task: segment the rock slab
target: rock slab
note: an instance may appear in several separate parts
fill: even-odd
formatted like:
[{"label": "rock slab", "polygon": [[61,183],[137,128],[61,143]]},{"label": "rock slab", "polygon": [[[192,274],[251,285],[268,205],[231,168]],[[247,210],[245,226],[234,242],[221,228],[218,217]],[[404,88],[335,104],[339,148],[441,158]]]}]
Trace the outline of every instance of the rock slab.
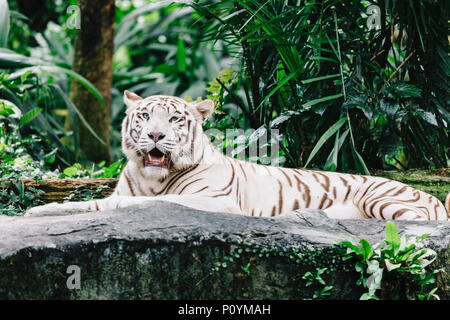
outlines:
[{"label": "rock slab", "polygon": [[[101,213],[69,212],[32,217],[12,217],[0,216],[0,299],[304,299],[313,297],[315,286],[306,286],[304,274],[325,266],[328,271],[323,277],[333,287],[327,299],[358,299],[365,290],[356,284],[358,277],[353,265],[342,260],[344,248],[332,246],[347,237],[357,243],[361,237],[373,244],[384,241],[385,221],[375,220],[333,220],[318,212],[310,211],[273,219],[199,211],[168,202],[155,202],[148,206],[138,206]],[[448,222],[399,222],[395,223],[400,233],[409,236],[431,233],[424,244],[438,252],[437,266],[447,270],[438,278],[440,299],[448,299],[450,291],[449,277],[450,227]]]}]

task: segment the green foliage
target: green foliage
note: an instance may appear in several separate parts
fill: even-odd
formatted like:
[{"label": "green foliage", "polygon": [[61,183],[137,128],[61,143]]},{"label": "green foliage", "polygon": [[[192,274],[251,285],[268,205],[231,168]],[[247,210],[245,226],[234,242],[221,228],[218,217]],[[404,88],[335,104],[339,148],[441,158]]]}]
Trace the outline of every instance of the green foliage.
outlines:
[{"label": "green foliage", "polygon": [[35,134],[25,138],[20,137],[19,132],[19,124],[26,125],[28,115],[21,116],[20,111],[17,107],[8,101],[0,99],[0,201],[0,214],[15,215],[23,214],[27,208],[37,205],[42,204],[40,197],[44,192],[33,187],[25,188],[23,183],[23,179],[31,179],[39,182],[43,179],[57,176],[57,171],[51,171],[48,166],[52,163],[52,153],[46,154],[40,152],[41,160],[34,160],[26,150],[43,142],[41,138]]},{"label": "green foliage", "polygon": [[241,270],[245,272],[244,273],[248,276],[252,275],[251,274],[250,268],[251,264],[249,261],[246,266],[242,266],[241,264]]},{"label": "green foliage", "polygon": [[319,290],[315,290],[312,299],[322,299],[331,294],[330,291],[333,287],[334,286],[327,286],[326,283],[322,277],[322,274],[327,270],[326,266],[325,268],[316,268],[316,272],[315,273],[307,271],[303,276],[303,279],[307,280],[306,285],[306,287],[313,285],[320,285],[324,287]]},{"label": "green foliage", "polygon": [[[215,88],[227,93],[221,100],[224,110],[227,104],[234,104],[240,112],[229,112],[217,117],[215,121],[233,117],[229,125],[238,123],[243,128],[259,128],[263,125],[280,128],[283,132],[283,152],[287,157],[287,165],[297,167],[307,164],[328,170],[353,171],[368,174],[368,168],[381,168],[425,166],[446,167],[448,162],[448,102],[445,98],[448,86],[448,55],[443,53],[447,47],[445,11],[443,1],[429,2],[373,1],[380,9],[380,29],[371,29],[367,24],[366,1],[281,1],[231,0],[218,2],[206,1],[194,1],[191,5],[200,14],[207,27],[204,39],[225,42],[234,54],[233,69],[237,70],[237,81]],[[408,12],[430,12],[412,17]],[[429,79],[417,71],[426,69]],[[440,64],[425,63],[435,58]],[[440,21],[433,26],[431,20]],[[439,48],[435,53],[429,48]],[[428,36],[423,38],[425,29]]]},{"label": "green foliage", "polygon": [[[360,296],[360,300],[375,299],[393,299],[397,300],[414,299],[423,300],[438,299],[435,275],[444,270],[430,268],[436,259],[436,252],[424,246],[424,241],[430,234],[408,238],[400,236],[392,220],[386,223],[385,245],[378,244],[372,245],[364,239],[360,239],[358,243],[347,240],[341,241],[338,246],[333,246],[319,250],[309,246],[304,248],[293,247],[289,248],[268,248],[257,245],[242,245],[231,248],[229,253],[211,267],[211,274],[229,268],[242,272],[249,278],[256,273],[259,259],[286,259],[300,269],[299,288],[301,288],[302,298],[307,300],[316,299],[327,299],[334,295],[333,290],[334,286],[333,279],[336,279],[336,273],[356,273],[360,275],[355,284],[368,290]],[[255,271],[250,272],[251,265]],[[310,292],[310,296],[304,294]],[[239,265],[238,270],[234,268]]]},{"label": "green foliage", "polygon": [[[380,27],[368,28],[367,1],[304,0],[300,1],[213,0],[140,2],[118,0],[116,4],[115,49],[111,111],[111,141],[115,161],[122,159],[120,130],[125,110],[122,98],[124,88],[144,96],[159,94],[175,95],[196,100],[205,96],[214,100],[217,112],[204,127],[221,130],[241,128],[238,135],[219,146],[224,151],[238,144],[232,155],[238,156],[254,147],[262,134],[269,134],[271,129],[279,129],[281,135],[268,137],[279,142],[281,149],[278,154],[250,159],[246,154],[245,159],[267,164],[269,158],[282,165],[294,167],[309,166],[335,171],[367,173],[370,168],[448,167],[450,110],[447,97],[449,68],[446,7],[443,1],[372,1],[380,10]],[[5,122],[2,133],[5,141],[0,144],[0,153],[19,141],[14,150],[24,149],[21,155],[9,155],[3,166],[2,174],[10,174],[14,169],[5,167],[26,154],[34,163],[30,168],[62,177],[117,177],[124,164],[92,164],[79,149],[78,127],[87,123],[69,97],[71,80],[81,82],[98,100],[103,101],[97,89],[86,79],[71,70],[75,29],[69,27],[68,21],[74,18],[66,7],[77,4],[76,0],[65,2],[44,1],[45,5],[33,11],[20,8],[17,2],[0,0],[0,122]],[[18,127],[14,134],[9,128],[10,123]],[[88,127],[95,136],[95,128]]]},{"label": "green foliage", "polygon": [[[319,250],[309,246],[302,248],[297,247],[283,248],[276,247],[269,248],[258,245],[239,245],[231,247],[230,251],[219,260],[215,262],[211,268],[210,275],[228,269],[228,272],[233,271],[240,273],[249,278],[257,272],[257,266],[261,259],[268,261],[273,261],[284,260],[298,268],[299,276],[297,280],[300,294],[304,300],[331,298],[333,285],[328,283],[332,278],[333,274],[337,272],[349,272],[350,263],[342,263],[341,259],[345,254],[345,249],[339,246],[332,246]],[[314,271],[305,271],[306,270],[316,270]]]},{"label": "green foliage", "polygon": [[[360,273],[361,276],[357,283],[369,291],[361,295],[361,299],[379,299],[376,293],[380,289],[383,294],[382,298],[387,299],[439,299],[439,295],[435,294],[437,288],[433,288],[428,292],[430,285],[435,284],[435,274],[441,272],[441,269],[431,271],[427,269],[436,259],[436,252],[424,246],[423,242],[430,234],[425,234],[421,236],[407,238],[399,235],[395,225],[391,220],[386,223],[385,246],[382,247],[378,244],[371,246],[366,240],[361,239],[359,245],[352,243],[349,239],[339,243],[347,248],[348,258],[356,258],[355,270]],[[400,283],[392,283],[393,279],[400,279]]]},{"label": "green foliage", "polygon": [[32,109],[22,116],[19,122],[19,127],[23,127],[26,124],[30,122],[39,115],[42,111],[42,109],[38,107]]},{"label": "green foliage", "polygon": [[97,164],[97,165],[93,163],[91,167],[84,167],[81,163],[76,163],[73,165],[64,169],[62,175],[61,173],[60,178],[118,178],[122,171],[125,166],[125,162],[124,159],[121,159],[108,166],[105,166],[105,162],[103,161]]},{"label": "green foliage", "polygon": [[107,194],[104,192],[110,190],[109,186],[103,185],[98,187],[94,190],[89,189],[86,185],[77,185],[73,191],[72,191],[64,198],[64,202],[71,201],[89,201],[89,200],[105,198]]},{"label": "green foliage", "polygon": [[[161,93],[197,98],[205,95],[215,100],[217,113],[208,126],[222,130],[239,127],[243,129],[276,128],[281,130],[280,164],[298,167],[306,165],[330,170],[368,172],[368,168],[408,168],[414,166],[446,166],[448,159],[448,125],[450,117],[446,95],[448,91],[448,64],[445,9],[442,1],[429,2],[373,1],[381,10],[379,29],[368,28],[367,1],[279,1],[233,0],[221,1],[204,0],[191,2],[179,1],[164,1],[140,3],[133,1],[117,1],[111,126],[114,159],[120,159],[120,127],[124,109],[122,93],[125,88],[144,96]],[[0,97],[13,102],[23,113],[35,116],[28,127],[30,131],[44,133],[56,151],[54,167],[87,161],[79,151],[78,126],[86,123],[68,97],[69,82],[71,78],[81,82],[102,102],[99,92],[85,79],[70,70],[75,30],[68,27],[72,14],[66,11],[68,5],[77,3],[73,0],[69,3],[55,4],[50,1],[27,17],[20,13],[16,2],[1,1],[3,19],[0,25],[0,44],[0,66],[9,77],[0,84]]]},{"label": "green foliage", "polygon": [[[19,128],[27,124],[25,129],[20,131],[19,135],[28,135],[33,134],[45,136],[45,140],[49,141],[50,145],[41,144],[40,148],[46,148],[47,152],[54,151],[53,169],[62,165],[68,165],[79,159],[78,121],[82,122],[98,138],[94,131],[87,123],[69,97],[69,84],[72,79],[79,82],[89,90],[100,102],[104,103],[103,99],[96,88],[85,78],[71,70],[72,45],[70,43],[68,28],[66,35],[63,31],[67,24],[57,25],[50,21],[42,33],[32,33],[28,35],[26,41],[34,44],[25,49],[18,45],[17,51],[7,49],[14,46],[18,28],[28,28],[27,24],[29,20],[15,10],[2,10],[1,15],[7,15],[0,26],[0,34],[4,34],[8,40],[4,46],[0,45],[0,98],[6,99],[18,109],[23,115],[19,123]],[[39,158],[32,150],[28,150],[32,158]],[[8,5],[2,1],[0,6]],[[15,8],[16,4],[12,1],[11,5]],[[61,37],[62,33],[67,37]],[[37,145],[35,149],[39,149]]]},{"label": "green foliage", "polygon": [[0,0],[0,47],[6,47],[7,43],[10,25],[10,15],[9,8],[8,4],[6,0]]},{"label": "green foliage", "polygon": [[[115,178],[119,176],[125,164],[122,159],[108,166],[104,162],[97,165],[92,165],[89,170],[82,165],[78,163],[66,168],[60,173],[58,169],[54,170],[50,169],[56,159],[56,148],[46,153],[40,148],[36,150],[39,145],[46,145],[48,150],[48,142],[43,137],[33,134],[25,138],[21,136],[20,129],[24,129],[40,113],[39,109],[22,115],[19,108],[7,100],[0,100],[0,214],[15,215],[21,215],[29,208],[43,203],[40,197],[44,192],[34,187],[24,187],[24,179],[34,180],[40,183],[45,179],[51,178],[80,177],[107,178]],[[74,200],[78,199],[99,198],[95,195],[103,195],[104,189],[99,188],[96,192],[83,191],[81,187],[71,196]],[[34,156],[30,156],[30,150]],[[36,156],[40,160],[34,160]]]},{"label": "green foliage", "polygon": [[216,108],[214,112],[222,114],[225,113],[220,109],[223,105],[225,100],[225,96],[229,94],[233,95],[233,93],[226,91],[227,87],[237,82],[236,76],[236,72],[231,69],[224,69],[220,71],[219,76],[212,81],[208,84],[209,86],[205,89],[208,94],[205,96],[209,99],[213,100]]}]

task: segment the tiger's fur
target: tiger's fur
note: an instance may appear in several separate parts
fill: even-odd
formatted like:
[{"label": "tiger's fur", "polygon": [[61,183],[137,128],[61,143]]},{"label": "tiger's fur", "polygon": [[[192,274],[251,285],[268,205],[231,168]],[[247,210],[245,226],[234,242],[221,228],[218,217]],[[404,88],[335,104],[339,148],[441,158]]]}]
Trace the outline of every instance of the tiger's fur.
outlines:
[{"label": "tiger's fur", "polygon": [[[143,99],[125,90],[124,101],[128,108],[122,127],[122,149],[128,160],[113,194],[106,199],[58,204],[50,204],[30,209],[27,214],[64,209],[105,210],[128,206],[148,201],[161,200],[173,202],[200,210],[225,212],[262,217],[272,217],[305,208],[324,210],[330,218],[358,218],[447,220],[450,209],[450,193],[446,201],[447,210],[441,202],[433,196],[399,182],[384,178],[331,172],[264,166],[227,157],[214,148],[200,125],[213,111],[213,103],[209,99],[193,105],[179,98],[167,96],[153,96]],[[147,165],[144,159],[156,148],[165,156],[159,158],[160,166]],[[157,131],[163,139],[156,141],[150,138]],[[170,164],[166,167],[167,157],[170,157]]]}]

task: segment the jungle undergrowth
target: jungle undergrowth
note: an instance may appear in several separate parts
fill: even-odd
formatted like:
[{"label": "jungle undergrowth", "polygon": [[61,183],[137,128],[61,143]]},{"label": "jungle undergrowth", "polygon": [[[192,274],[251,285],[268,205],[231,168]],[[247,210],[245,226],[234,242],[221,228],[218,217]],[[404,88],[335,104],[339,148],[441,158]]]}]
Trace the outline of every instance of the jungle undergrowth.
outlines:
[{"label": "jungle undergrowth", "polygon": [[371,245],[364,239],[360,239],[359,245],[354,243],[350,240],[341,241],[340,244],[347,247],[347,256],[343,259],[356,259],[355,270],[361,275],[356,284],[369,290],[359,298],[363,300],[374,299],[397,299],[420,300],[441,299],[436,293],[437,289],[434,285],[436,281],[436,275],[441,272],[446,272],[442,269],[429,269],[437,257],[437,252],[424,246],[424,241],[430,234],[407,238],[399,235],[394,222],[388,221],[386,225],[384,247],[379,243]]},{"label": "jungle undergrowth", "polygon": [[[45,179],[58,178],[115,178],[119,176],[125,165],[125,161],[121,159],[108,166],[103,162],[86,166],[76,163],[60,172],[58,168],[53,170],[50,168],[56,159],[56,149],[47,153],[41,152],[33,152],[34,157],[30,155],[30,150],[39,149],[39,145],[50,144],[44,137],[34,134],[23,137],[20,130],[35,118],[40,112],[33,112],[22,115],[19,109],[9,101],[0,99],[0,214],[11,215],[23,215],[28,208],[44,204],[42,197],[44,192],[37,187],[25,185],[24,181],[32,180],[42,185]],[[107,186],[101,186],[94,190],[89,189],[84,185],[80,185],[68,195],[64,200],[78,201],[104,197]]]},{"label": "jungle undergrowth", "polygon": [[334,279],[336,272],[352,273],[356,271],[359,276],[355,284],[362,287],[367,291],[360,296],[360,300],[439,300],[438,289],[436,285],[436,275],[445,271],[441,268],[433,268],[433,264],[436,260],[438,254],[433,250],[425,246],[424,241],[431,234],[425,234],[408,238],[399,234],[393,221],[387,221],[384,245],[380,243],[372,245],[364,239],[360,239],[359,244],[347,239],[323,249],[316,249],[311,246],[303,248],[296,247],[286,248],[265,248],[259,245],[242,245],[231,248],[230,252],[212,266],[210,274],[221,272],[239,265],[238,273],[243,273],[244,277],[249,278],[254,275],[259,259],[271,259],[278,258],[287,259],[298,266],[300,275],[299,280],[300,292],[304,300],[333,298]]}]

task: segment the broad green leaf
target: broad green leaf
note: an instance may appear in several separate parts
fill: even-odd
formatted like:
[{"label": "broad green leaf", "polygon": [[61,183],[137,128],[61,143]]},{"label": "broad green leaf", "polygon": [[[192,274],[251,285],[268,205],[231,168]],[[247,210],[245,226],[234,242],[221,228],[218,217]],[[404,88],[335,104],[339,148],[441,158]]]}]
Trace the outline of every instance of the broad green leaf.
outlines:
[{"label": "broad green leaf", "polygon": [[361,246],[362,258],[366,261],[370,259],[372,255],[372,250],[370,245],[365,239],[361,239],[360,242]]},{"label": "broad green leaf", "polygon": [[4,48],[0,48],[0,69],[13,69],[18,68],[29,67],[44,63],[43,61],[31,57],[27,57],[10,50]]},{"label": "broad green leaf", "polygon": [[425,121],[430,124],[434,126],[438,127],[438,122],[437,122],[435,114],[434,114],[430,112],[421,110],[422,111],[417,112],[416,114]]},{"label": "broad green leaf", "polygon": [[394,270],[400,267],[401,265],[401,263],[399,263],[395,264],[391,263],[391,261],[387,259],[384,260],[387,270],[390,271]]},{"label": "broad green leaf", "polygon": [[68,108],[70,109],[77,114],[78,117],[81,121],[86,127],[93,136],[99,141],[104,144],[106,144],[96,133],[86,120],[79,110],[78,109],[60,87],[56,85],[50,84],[51,88],[52,86],[58,94],[63,100]]},{"label": "broad green leaf", "polygon": [[413,243],[404,249],[399,252],[399,259],[403,261],[407,261],[409,259],[412,252],[416,247],[416,244]]},{"label": "broad green leaf", "polygon": [[20,79],[22,84],[27,80],[28,76],[32,74],[34,72],[31,70],[29,70],[27,71],[20,76]]},{"label": "broad green leaf", "polygon": [[358,153],[354,147],[353,143],[352,146],[352,148],[353,154],[356,158],[358,162],[361,166],[363,170],[365,175],[370,175],[370,173],[363,159],[359,153]]},{"label": "broad green leaf", "polygon": [[338,60],[327,57],[317,56],[309,58],[312,60],[317,60],[321,61],[319,60],[327,61],[335,63],[339,63],[339,61]]},{"label": "broad green leaf", "polygon": [[397,254],[400,247],[401,242],[400,241],[400,237],[398,233],[395,225],[393,221],[388,221],[386,224],[386,229],[385,234],[386,232],[385,239],[386,243],[392,248],[394,256],[395,255]]},{"label": "broad green leaf", "polygon": [[53,164],[55,160],[57,151],[58,151],[58,148],[55,148],[50,152],[44,155],[44,160],[46,163]]},{"label": "broad green leaf", "polygon": [[42,109],[38,107],[35,108],[29,111],[22,116],[19,121],[19,127],[21,127],[30,122],[39,115],[42,111]]},{"label": "broad green leaf", "polygon": [[404,83],[395,83],[397,84],[393,85],[393,90],[401,97],[420,97],[421,95],[421,90],[417,87],[415,85]]},{"label": "broad green leaf", "polygon": [[178,40],[176,56],[177,63],[177,67],[179,72],[182,73],[186,72],[186,48],[183,40],[180,36],[178,39]]},{"label": "broad green leaf", "polygon": [[338,154],[343,144],[343,143],[348,135],[350,129],[346,129],[342,135],[343,136],[339,136],[339,132],[337,132],[335,140],[335,144],[334,147],[330,153],[324,166],[324,170],[335,171],[337,170],[338,160]]},{"label": "broad green leaf", "polygon": [[19,107],[10,101],[8,100],[0,99],[0,115],[8,116],[10,117],[19,119],[22,115],[22,113]]},{"label": "broad green leaf", "polygon": [[89,80],[74,71],[70,69],[63,68],[56,66],[41,66],[41,69],[52,73],[57,74],[61,72],[66,74],[70,76],[82,84],[86,89],[92,93],[103,106],[105,106],[105,103],[103,98],[101,94]]},{"label": "broad green leaf", "polygon": [[420,259],[422,259],[426,257],[432,256],[436,256],[438,254],[435,251],[429,248],[425,248],[421,250],[420,249],[420,254],[418,255]]},{"label": "broad green leaf", "polygon": [[326,267],[322,268],[318,268],[317,271],[317,275],[320,275],[324,273],[328,268]]},{"label": "broad green leaf", "polygon": [[0,0],[0,47],[6,47],[8,39],[10,23],[10,13],[8,5],[7,0]]},{"label": "broad green leaf", "polygon": [[352,241],[345,240],[347,241],[341,241],[340,244],[346,246],[348,248],[347,253],[351,253],[353,252],[360,256],[361,252],[361,251],[359,247],[351,242]]},{"label": "broad green leaf", "polygon": [[255,110],[255,111],[259,109],[270,97],[282,87],[291,79],[296,75],[296,72],[292,73],[278,82],[276,87],[270,91],[268,95],[266,96]]},{"label": "broad green leaf", "polygon": [[427,234],[424,234],[420,236],[420,241],[424,241],[426,238],[430,236],[430,233],[425,233]]},{"label": "broad green leaf", "polygon": [[106,168],[105,167],[104,174],[103,178],[112,178],[117,177],[120,172],[118,172],[119,169],[122,164],[122,160],[118,160]]},{"label": "broad green leaf", "polygon": [[405,236],[404,235],[400,237],[400,244],[399,251],[399,255],[402,254],[405,249],[407,245],[407,241]]},{"label": "broad green leaf", "polygon": [[342,126],[347,120],[345,117],[339,120],[324,133],[316,144],[311,153],[305,165],[306,168],[317,153],[322,147],[328,139],[336,133]]},{"label": "broad green leaf", "polygon": [[4,104],[1,101],[0,104],[0,116],[9,116],[15,113],[12,106]]},{"label": "broad green leaf", "polygon": [[319,76],[321,77],[312,78],[304,80],[301,81],[302,84],[306,84],[314,82],[328,79],[333,78],[340,77],[340,74],[331,74],[333,75]]},{"label": "broad green leaf", "polygon": [[44,61],[31,57],[27,57],[16,53],[10,50],[0,48],[0,69],[10,69],[23,68],[18,70],[9,76],[10,81],[17,78],[21,78],[31,72],[37,74],[41,71],[46,72],[52,75],[57,75],[62,73],[70,76],[79,82],[89,91],[93,94],[102,105],[105,105],[104,99],[100,93],[90,81],[73,70],[60,67],[55,65],[51,65]]},{"label": "broad green leaf", "polygon": [[63,173],[67,176],[72,177],[76,176],[78,172],[79,169],[75,167],[69,167],[65,169],[64,169]]},{"label": "broad green leaf", "polygon": [[10,16],[13,20],[16,19],[25,20],[27,22],[31,21],[30,20],[29,18],[19,12],[14,10],[10,10]]},{"label": "broad green leaf", "polygon": [[375,295],[371,295],[368,293],[364,293],[360,298],[360,300],[372,300],[370,299],[377,300],[381,300]]},{"label": "broad green leaf", "polygon": [[343,94],[341,93],[339,94],[337,94],[324,97],[317,99],[312,100],[304,104],[303,103],[303,107],[309,107],[319,103],[335,99],[337,99],[343,96]]}]

